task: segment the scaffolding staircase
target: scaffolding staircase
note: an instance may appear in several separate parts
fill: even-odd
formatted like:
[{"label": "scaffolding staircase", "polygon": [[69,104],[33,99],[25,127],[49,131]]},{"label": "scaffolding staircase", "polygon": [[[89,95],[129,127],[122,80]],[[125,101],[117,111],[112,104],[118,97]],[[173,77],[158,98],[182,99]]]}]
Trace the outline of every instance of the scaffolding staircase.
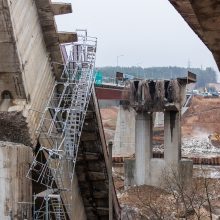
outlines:
[{"label": "scaffolding staircase", "polygon": [[63,204],[61,196],[58,194],[52,194],[55,192],[51,191],[48,191],[46,196],[42,193],[39,194],[34,196],[34,202],[36,203],[37,199],[38,201],[40,197],[41,201],[42,199],[41,207],[37,209],[34,210],[34,219],[38,219],[47,220],[51,219],[62,220],[67,220],[67,213]]},{"label": "scaffolding staircase", "polygon": [[65,213],[65,211],[63,205],[62,200],[60,196],[61,195],[50,195],[50,197],[48,198],[50,198],[53,210],[53,213],[56,220],[67,220]]},{"label": "scaffolding staircase", "polygon": [[[62,220],[71,219],[71,195],[72,185],[77,157],[78,150],[81,134],[86,113],[91,95],[95,77],[94,74],[97,40],[96,38],[87,36],[87,31],[78,30],[78,41],[71,44],[65,45],[69,55],[62,74],[60,81],[55,83],[45,108],[42,114],[40,122],[37,130],[41,145],[33,161],[27,174],[27,177],[45,186],[47,189],[38,196],[44,198],[41,207],[37,209],[34,208],[34,219],[56,219]],[[36,200],[38,195],[34,195]]]}]

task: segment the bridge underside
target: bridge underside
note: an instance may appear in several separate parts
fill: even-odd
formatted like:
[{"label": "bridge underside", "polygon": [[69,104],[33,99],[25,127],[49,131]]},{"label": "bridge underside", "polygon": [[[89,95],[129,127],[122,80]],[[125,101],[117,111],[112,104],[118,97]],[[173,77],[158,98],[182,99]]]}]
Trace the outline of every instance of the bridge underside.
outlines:
[{"label": "bridge underside", "polygon": [[[108,195],[108,154],[100,114],[95,92],[93,92],[88,109],[85,120],[82,133],[77,160],[76,169],[77,176],[78,180],[78,184],[80,189],[83,201],[86,212],[87,218],[91,220],[103,219],[108,219],[109,212]],[[114,188],[113,186],[113,199],[114,219],[119,219],[120,209]]]},{"label": "bridge underside", "polygon": [[193,30],[205,44],[210,50],[212,52],[217,64],[219,69],[220,69],[220,24],[220,4],[219,0],[202,0],[198,1],[188,0],[169,0],[171,3],[184,19]]}]

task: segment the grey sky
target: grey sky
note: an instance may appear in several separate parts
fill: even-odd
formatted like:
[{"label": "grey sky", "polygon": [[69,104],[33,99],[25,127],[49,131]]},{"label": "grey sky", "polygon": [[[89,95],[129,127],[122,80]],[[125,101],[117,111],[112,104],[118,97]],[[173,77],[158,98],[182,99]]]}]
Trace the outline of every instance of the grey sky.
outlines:
[{"label": "grey sky", "polygon": [[134,66],[138,64],[143,67],[162,66],[181,66],[186,67],[189,59],[191,63],[191,67],[211,66],[217,70],[217,68],[211,53],[189,27],[182,18],[171,5],[168,0],[66,0],[62,2],[72,2],[73,14],[67,15],[57,16],[58,29],[64,31],[73,31],[77,28],[83,28],[88,30],[89,36],[98,36],[98,50],[96,66],[115,66],[117,62],[117,55],[125,55],[119,58],[119,65],[124,66]]}]

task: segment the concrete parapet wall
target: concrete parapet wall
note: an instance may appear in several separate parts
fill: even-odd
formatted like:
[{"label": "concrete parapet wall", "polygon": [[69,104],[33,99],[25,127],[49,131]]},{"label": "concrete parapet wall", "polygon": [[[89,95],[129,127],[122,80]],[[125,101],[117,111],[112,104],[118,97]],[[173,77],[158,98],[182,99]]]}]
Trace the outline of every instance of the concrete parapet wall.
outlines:
[{"label": "concrete parapet wall", "polygon": [[1,193],[0,200],[0,219],[4,220],[9,219],[19,220],[22,219],[31,219],[31,214],[32,192],[32,185],[30,180],[25,177],[29,168],[29,164],[31,160],[31,148],[27,146],[20,144],[16,144],[9,142],[0,142],[0,165],[1,169],[0,176],[0,189]]}]

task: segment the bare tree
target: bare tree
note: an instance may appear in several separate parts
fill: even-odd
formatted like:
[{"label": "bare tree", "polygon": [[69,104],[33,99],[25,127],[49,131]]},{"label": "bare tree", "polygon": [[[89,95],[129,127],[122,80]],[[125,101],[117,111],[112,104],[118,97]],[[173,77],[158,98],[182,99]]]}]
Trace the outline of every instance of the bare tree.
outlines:
[{"label": "bare tree", "polygon": [[192,179],[191,183],[186,183],[176,168],[166,169],[162,175],[161,184],[161,188],[150,186],[135,187],[136,194],[141,205],[142,214],[146,217],[151,220],[162,220],[181,219],[192,220],[213,219],[213,209],[212,205],[214,200],[217,195],[219,184],[214,184],[208,176],[203,167],[201,166],[200,170],[201,172],[201,176]]},{"label": "bare tree", "polygon": [[145,216],[152,220],[164,220],[168,219],[171,220],[172,212],[174,211],[170,203],[169,199],[168,199],[165,201],[164,202],[164,197],[168,197],[170,195],[165,191],[152,186],[147,186],[150,188],[146,191],[144,191],[144,194],[141,190],[141,187],[136,187],[136,194],[140,202],[141,204],[142,202],[142,210]]},{"label": "bare tree", "polygon": [[191,212],[191,208],[188,200],[186,195],[187,193],[188,187],[184,182],[182,178],[179,174],[178,170],[176,168],[170,167],[169,170],[164,170],[163,175],[162,183],[162,187],[168,192],[170,193],[173,198],[173,202],[176,210],[176,216],[179,220],[179,218],[184,216],[186,220],[188,219],[188,216]]},{"label": "bare tree", "polygon": [[[199,220],[205,217],[209,217],[210,220],[212,220],[212,206],[211,202],[213,198],[213,193],[212,195],[213,188],[207,176],[203,167],[201,165],[202,176],[199,178],[193,178],[191,184],[186,184],[177,169],[171,167],[168,172],[166,170],[163,175],[163,188],[167,191],[172,195],[176,210],[177,217],[183,217],[188,220],[192,214]],[[208,210],[208,215],[204,208],[205,205]]]}]

